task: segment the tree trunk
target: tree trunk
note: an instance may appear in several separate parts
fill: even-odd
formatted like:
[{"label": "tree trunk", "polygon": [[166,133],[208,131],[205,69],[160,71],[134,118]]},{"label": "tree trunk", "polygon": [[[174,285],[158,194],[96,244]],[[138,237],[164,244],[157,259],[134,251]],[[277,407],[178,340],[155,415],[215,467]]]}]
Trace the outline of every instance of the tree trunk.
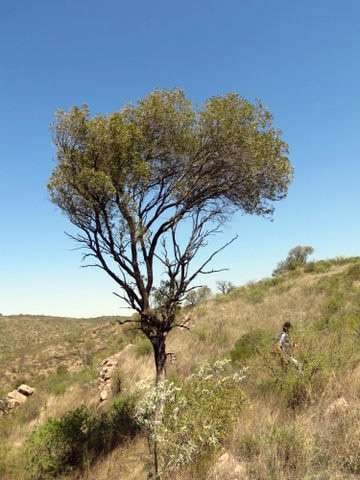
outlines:
[{"label": "tree trunk", "polygon": [[152,340],[152,343],[154,352],[154,356],[156,371],[156,385],[165,378],[166,353],[166,344],[165,335],[161,334]]},{"label": "tree trunk", "polygon": [[[166,340],[164,334],[158,334],[160,335],[152,339],[152,343],[153,347],[156,371],[155,388],[157,388],[160,382],[165,379],[166,350]],[[154,476],[155,480],[160,480],[159,468],[158,449],[158,444],[156,436],[153,443],[154,471]],[[155,417],[155,423],[159,425],[162,421],[163,409],[163,403],[159,402],[156,408]]]}]

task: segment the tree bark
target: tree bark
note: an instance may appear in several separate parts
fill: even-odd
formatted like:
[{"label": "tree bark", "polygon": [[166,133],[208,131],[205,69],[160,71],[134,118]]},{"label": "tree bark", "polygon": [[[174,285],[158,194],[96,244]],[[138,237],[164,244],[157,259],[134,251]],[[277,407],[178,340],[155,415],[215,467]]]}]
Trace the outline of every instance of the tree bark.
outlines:
[{"label": "tree bark", "polygon": [[[166,350],[166,337],[164,333],[160,333],[151,340],[153,346],[155,365],[156,369],[155,388],[158,388],[159,383],[165,379]],[[153,445],[154,469],[154,480],[160,480],[159,464],[158,451],[158,442],[156,436],[155,437]],[[163,409],[163,403],[161,399],[156,408],[155,417],[155,423],[159,425],[162,421]]]},{"label": "tree bark", "polygon": [[165,378],[166,354],[166,338],[164,334],[160,334],[152,339],[156,372],[156,380],[155,378],[156,385]]}]

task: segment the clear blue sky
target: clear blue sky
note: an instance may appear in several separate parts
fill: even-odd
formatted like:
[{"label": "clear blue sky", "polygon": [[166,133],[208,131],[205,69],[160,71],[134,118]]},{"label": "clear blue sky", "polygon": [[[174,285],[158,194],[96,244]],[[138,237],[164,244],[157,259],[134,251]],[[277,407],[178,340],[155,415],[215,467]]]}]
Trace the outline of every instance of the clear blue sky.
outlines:
[{"label": "clear blue sky", "polygon": [[224,240],[233,232],[239,233],[239,241],[215,261],[215,265],[232,267],[226,277],[238,284],[269,275],[277,262],[296,244],[311,244],[315,249],[317,258],[360,254],[359,190],[360,112],[360,1],[306,0],[295,2],[287,0],[184,0],[176,2],[168,0],[120,2],[115,0],[62,0],[58,2],[43,0],[1,0],[0,5],[0,249],[0,313],[36,313],[80,316],[123,313],[112,293],[113,286],[101,271],[80,268],[80,253],[72,250],[73,245],[63,232],[69,228],[67,221],[48,200],[46,188],[47,179],[54,164],[54,154],[48,128],[56,109],[88,102],[93,112],[110,112],[130,101],[135,101],[155,88],[183,87],[194,102],[199,104],[209,96],[234,90],[250,99],[260,98],[274,114],[276,123],[290,146],[291,159],[295,169],[295,179],[286,200],[278,204],[273,222],[259,218],[236,217],[224,234]]}]

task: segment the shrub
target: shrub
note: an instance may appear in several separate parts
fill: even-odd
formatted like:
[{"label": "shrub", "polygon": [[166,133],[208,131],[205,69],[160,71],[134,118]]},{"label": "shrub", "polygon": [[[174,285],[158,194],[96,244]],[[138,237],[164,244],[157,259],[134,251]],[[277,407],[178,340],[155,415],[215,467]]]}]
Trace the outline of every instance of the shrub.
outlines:
[{"label": "shrub", "polygon": [[139,429],[138,425],[134,419],[134,404],[131,399],[119,398],[114,403],[109,412],[98,415],[84,406],[69,412],[59,419],[50,419],[30,436],[26,448],[26,454],[29,474],[31,479],[41,480],[53,478],[77,468],[81,469],[90,464],[100,455],[110,450],[116,445],[133,436]]},{"label": "shrub", "polygon": [[[201,459],[217,448],[225,437],[231,430],[244,403],[245,398],[242,392],[241,385],[244,376],[227,370],[229,366],[229,361],[220,361],[211,366],[207,365],[178,384],[167,381],[159,384],[157,388],[147,391],[143,399],[139,404],[137,416],[141,424],[147,429],[150,440],[157,442],[162,471],[169,473]],[[162,412],[162,421],[158,423],[156,415],[160,404]]]},{"label": "shrub", "polygon": [[230,355],[232,362],[244,362],[255,355],[264,350],[268,350],[274,341],[272,333],[266,330],[262,329],[257,329],[249,332],[241,336],[236,342],[233,349],[230,353]]},{"label": "shrub", "polygon": [[273,276],[278,276],[285,272],[290,271],[296,270],[299,266],[303,266],[307,263],[308,257],[315,251],[311,246],[297,246],[289,251],[288,255],[284,261],[279,262],[276,268],[273,272]]}]

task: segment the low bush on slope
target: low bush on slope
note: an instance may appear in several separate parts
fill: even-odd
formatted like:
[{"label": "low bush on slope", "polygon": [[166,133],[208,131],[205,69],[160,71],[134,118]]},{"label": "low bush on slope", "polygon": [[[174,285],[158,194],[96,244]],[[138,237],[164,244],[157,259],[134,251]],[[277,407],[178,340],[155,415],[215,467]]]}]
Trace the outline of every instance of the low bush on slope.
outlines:
[{"label": "low bush on slope", "polygon": [[28,478],[38,480],[53,478],[76,469],[83,469],[91,465],[99,456],[103,455],[125,441],[130,439],[140,430],[134,416],[134,403],[133,399],[123,397],[116,400],[110,410],[105,413],[97,414],[84,406],[69,412],[59,419],[50,419],[43,425],[32,433],[26,444],[26,451]]}]

